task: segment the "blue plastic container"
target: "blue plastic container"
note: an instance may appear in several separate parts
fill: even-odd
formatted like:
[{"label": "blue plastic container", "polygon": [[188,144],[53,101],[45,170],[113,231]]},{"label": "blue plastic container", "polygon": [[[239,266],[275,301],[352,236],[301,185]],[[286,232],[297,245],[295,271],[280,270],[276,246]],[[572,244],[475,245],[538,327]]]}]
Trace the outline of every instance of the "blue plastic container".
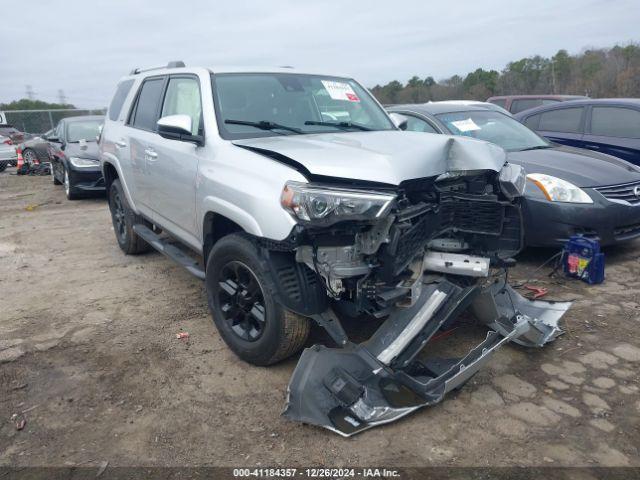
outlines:
[{"label": "blue plastic container", "polygon": [[605,278],[605,261],[604,254],[600,250],[600,244],[598,240],[587,238],[580,235],[574,235],[568,240],[563,249],[563,272],[569,277],[580,279],[590,284],[598,284],[603,282]]}]

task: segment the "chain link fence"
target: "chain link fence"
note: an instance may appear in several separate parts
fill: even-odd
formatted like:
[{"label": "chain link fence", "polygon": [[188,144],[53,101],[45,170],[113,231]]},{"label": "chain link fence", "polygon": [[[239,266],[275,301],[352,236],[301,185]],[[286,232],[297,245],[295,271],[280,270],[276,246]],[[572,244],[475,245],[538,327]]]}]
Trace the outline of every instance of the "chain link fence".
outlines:
[{"label": "chain link fence", "polygon": [[6,123],[23,132],[34,134],[40,134],[53,129],[62,118],[85,115],[105,115],[106,109],[102,109],[92,109],[88,110],[78,109],[29,110],[6,110],[3,112],[6,118]]}]

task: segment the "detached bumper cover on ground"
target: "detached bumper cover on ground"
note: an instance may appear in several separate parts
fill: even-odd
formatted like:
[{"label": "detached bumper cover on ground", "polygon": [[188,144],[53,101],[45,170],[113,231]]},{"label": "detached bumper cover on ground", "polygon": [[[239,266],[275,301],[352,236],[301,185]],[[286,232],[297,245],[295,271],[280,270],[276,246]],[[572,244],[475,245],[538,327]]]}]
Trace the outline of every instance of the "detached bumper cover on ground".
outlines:
[{"label": "detached bumper cover on ground", "polygon": [[[562,333],[557,323],[570,306],[570,302],[548,302],[527,300],[501,281],[488,286],[475,285],[463,288],[442,279],[423,286],[421,295],[413,306],[392,314],[370,339],[360,344],[349,343],[342,348],[328,348],[317,345],[304,351],[289,384],[287,405],[283,414],[289,419],[322,426],[346,437],[375,426],[394,421],[423,406],[434,404],[442,400],[445,394],[462,385],[488,361],[496,350],[509,340],[528,347],[541,347]],[[430,338],[444,325],[466,309],[470,309],[479,321],[491,328],[485,340],[461,358],[441,358],[422,361],[415,359]]]}]

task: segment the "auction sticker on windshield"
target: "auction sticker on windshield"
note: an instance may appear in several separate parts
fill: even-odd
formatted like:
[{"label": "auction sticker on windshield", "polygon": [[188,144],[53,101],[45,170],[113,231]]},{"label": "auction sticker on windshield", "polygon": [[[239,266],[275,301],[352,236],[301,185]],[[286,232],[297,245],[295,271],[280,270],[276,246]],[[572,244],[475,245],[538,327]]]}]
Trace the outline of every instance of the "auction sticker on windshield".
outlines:
[{"label": "auction sticker on windshield", "polygon": [[348,83],[334,81],[322,80],[322,83],[332,99],[337,100],[356,102],[360,102],[358,97],[352,88]]},{"label": "auction sticker on windshield", "polygon": [[478,130],[482,129],[470,118],[469,119],[451,122],[451,124],[457,128],[461,132],[465,132]]}]

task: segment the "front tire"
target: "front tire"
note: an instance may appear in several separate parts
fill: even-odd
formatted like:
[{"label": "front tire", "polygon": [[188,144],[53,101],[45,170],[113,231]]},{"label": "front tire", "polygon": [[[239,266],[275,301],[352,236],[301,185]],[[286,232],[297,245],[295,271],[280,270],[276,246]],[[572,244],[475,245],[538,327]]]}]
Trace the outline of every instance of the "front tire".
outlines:
[{"label": "front tire", "polygon": [[111,185],[108,192],[108,198],[114,231],[119,246],[125,254],[137,254],[146,252],[150,250],[151,246],[135,233],[132,225],[139,224],[149,225],[141,216],[136,214],[130,207],[119,179],[115,179]]},{"label": "front tire", "polygon": [[304,346],[310,331],[310,320],[289,310],[276,302],[275,284],[267,264],[260,257],[256,246],[246,234],[231,234],[216,242],[209,255],[206,273],[206,285],[208,301],[213,320],[223,339],[230,349],[243,360],[254,365],[264,366],[272,364],[291,356]]},{"label": "front tire", "polygon": [[58,163],[52,160],[50,163],[50,167],[52,179],[54,185],[62,185],[62,182],[56,177],[56,173],[55,172],[58,167]]},{"label": "front tire", "polygon": [[80,197],[77,192],[70,178],[68,169],[64,168],[64,188],[66,196],[68,200],[76,200]]}]

